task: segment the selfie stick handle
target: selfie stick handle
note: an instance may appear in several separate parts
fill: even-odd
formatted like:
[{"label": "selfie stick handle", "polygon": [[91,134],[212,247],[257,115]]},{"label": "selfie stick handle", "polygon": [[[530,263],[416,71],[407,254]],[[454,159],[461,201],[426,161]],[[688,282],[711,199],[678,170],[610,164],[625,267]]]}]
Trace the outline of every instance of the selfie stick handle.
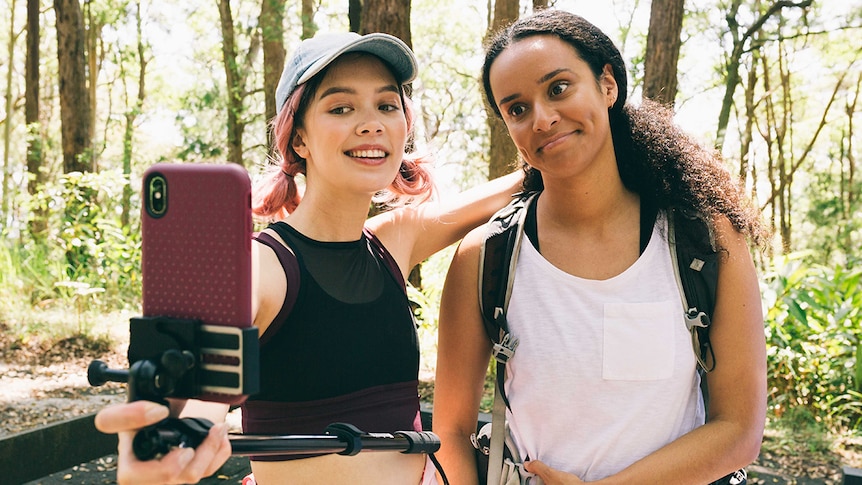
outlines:
[{"label": "selfie stick handle", "polygon": [[398,431],[391,434],[385,433],[365,433],[352,425],[344,423],[334,423],[327,427],[325,435],[294,435],[276,436],[232,435],[230,439],[233,456],[255,456],[313,454],[337,454],[351,456],[363,451],[396,451],[407,454],[436,452],[440,447],[440,439],[432,432]]}]

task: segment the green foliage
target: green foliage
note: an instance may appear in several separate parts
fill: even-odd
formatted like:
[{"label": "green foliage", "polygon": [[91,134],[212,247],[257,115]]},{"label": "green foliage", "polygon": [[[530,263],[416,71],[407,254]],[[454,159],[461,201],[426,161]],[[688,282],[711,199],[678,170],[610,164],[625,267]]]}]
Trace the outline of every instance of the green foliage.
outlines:
[{"label": "green foliage", "polygon": [[809,265],[803,264],[804,254],[796,254],[776,260],[774,271],[765,276],[766,330],[768,347],[770,410],[779,417],[805,409],[831,427],[858,427],[862,421],[862,404],[858,377],[862,363],[858,359],[862,321],[862,292],[859,288],[862,270],[853,264],[832,266]]},{"label": "green foliage", "polygon": [[813,227],[812,233],[804,235],[808,248],[819,248],[813,255],[816,260],[824,261],[833,260],[845,260],[854,256],[862,243],[862,218],[858,217],[862,209],[862,183],[858,182],[850,187],[845,174],[833,170],[810,174],[815,179],[807,189],[807,199],[810,206],[805,218]]},{"label": "green foliage", "polygon": [[74,309],[80,319],[81,313],[91,309],[103,310],[129,307],[140,299],[140,236],[135,224],[124,228],[120,222],[120,207],[118,203],[124,187],[129,183],[117,170],[100,173],[72,173],[64,175],[57,182],[47,183],[28,203],[47,216],[47,233],[34,237],[24,231],[17,235],[5,230],[0,248],[0,298],[13,307],[32,306],[39,308],[54,307]]}]

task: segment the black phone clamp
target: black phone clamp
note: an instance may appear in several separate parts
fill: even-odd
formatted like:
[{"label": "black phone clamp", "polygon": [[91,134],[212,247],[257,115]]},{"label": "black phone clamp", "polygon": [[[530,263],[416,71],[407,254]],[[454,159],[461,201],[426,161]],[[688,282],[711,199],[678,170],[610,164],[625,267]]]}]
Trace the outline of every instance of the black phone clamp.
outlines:
[{"label": "black phone clamp", "polygon": [[88,382],[95,387],[110,382],[127,382],[128,401],[147,400],[164,403],[166,397],[185,398],[198,398],[221,401],[256,393],[259,387],[259,344],[257,328],[208,325],[196,319],[182,319],[156,316],[152,317],[134,317],[130,319],[129,370],[110,369],[105,363],[97,360],[92,361],[88,369]]}]

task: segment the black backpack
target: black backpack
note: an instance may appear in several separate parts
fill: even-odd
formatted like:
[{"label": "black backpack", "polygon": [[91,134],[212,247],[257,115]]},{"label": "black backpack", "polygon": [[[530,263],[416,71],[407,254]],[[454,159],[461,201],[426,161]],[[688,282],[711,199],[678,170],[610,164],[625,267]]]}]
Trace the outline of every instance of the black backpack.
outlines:
[{"label": "black backpack", "polygon": [[[493,216],[488,225],[480,261],[480,307],[486,332],[493,345],[492,353],[496,361],[497,385],[507,406],[509,402],[504,393],[505,366],[508,360],[514,353],[518,343],[509,333],[506,312],[512,289],[514,272],[521,242],[523,237],[527,206],[534,201],[538,192],[521,193],[511,202]],[[715,364],[708,331],[714,309],[718,270],[715,242],[710,226],[701,215],[690,211],[671,208],[668,212],[668,241],[676,263],[675,271],[683,304],[686,309],[685,318],[687,329],[691,332],[693,348],[702,373],[711,371]],[[702,380],[705,404],[707,402],[706,387]]]}]

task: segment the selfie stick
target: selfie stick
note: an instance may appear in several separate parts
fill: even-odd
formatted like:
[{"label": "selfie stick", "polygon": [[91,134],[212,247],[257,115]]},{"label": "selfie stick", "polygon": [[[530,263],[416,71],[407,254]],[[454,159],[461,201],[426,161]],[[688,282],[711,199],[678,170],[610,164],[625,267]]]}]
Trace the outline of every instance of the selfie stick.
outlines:
[{"label": "selfie stick", "polygon": [[[333,423],[326,428],[324,435],[285,435],[281,436],[257,435],[230,435],[230,442],[233,456],[260,456],[314,454],[337,454],[351,456],[363,451],[395,451],[407,454],[436,452],[440,447],[440,439],[432,432],[398,431],[391,433],[366,433],[349,423]],[[135,436],[132,449],[139,460],[148,460],[167,454],[171,449],[179,447],[197,447],[206,437],[212,423],[205,419],[197,418],[169,418],[153,426],[144,429]]]}]

